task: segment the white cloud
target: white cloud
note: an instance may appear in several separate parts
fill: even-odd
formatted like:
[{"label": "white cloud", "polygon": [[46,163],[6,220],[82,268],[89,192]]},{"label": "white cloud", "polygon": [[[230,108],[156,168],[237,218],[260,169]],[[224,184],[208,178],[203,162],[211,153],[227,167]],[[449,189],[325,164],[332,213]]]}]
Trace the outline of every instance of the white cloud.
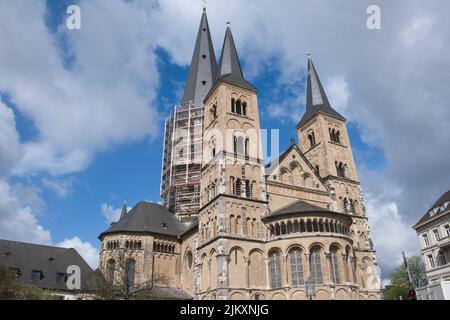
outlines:
[{"label": "white cloud", "polygon": [[427,36],[428,36],[431,29],[433,25],[433,19],[429,16],[419,16],[421,17],[416,17],[412,19],[408,23],[408,24],[404,29],[400,31],[400,36],[403,43],[408,47],[414,45],[422,40]]},{"label": "white cloud", "polygon": [[350,93],[349,86],[347,82],[344,77],[340,76],[335,76],[328,79],[324,86],[331,105],[334,106],[332,107],[345,116],[347,112],[348,103],[351,95]]},{"label": "white cloud", "polygon": [[62,179],[55,179],[43,178],[42,180],[42,184],[46,187],[54,192],[57,196],[61,198],[65,198],[69,196],[72,192],[73,184],[74,186],[75,181],[74,177],[68,177],[70,178]]},{"label": "white cloud", "polygon": [[386,177],[363,168],[360,173],[365,199],[365,204],[371,230],[371,234],[377,253],[377,260],[386,278],[402,261],[402,250],[409,254],[419,254],[419,243],[415,232],[412,228],[412,224],[400,213],[396,202],[402,192],[402,189],[387,181]]},{"label": "white cloud", "polygon": [[[122,210],[122,208],[115,208],[111,205],[106,203],[102,203],[104,204],[101,204],[101,213],[104,217],[106,219],[107,223],[117,222],[120,218]],[[133,208],[127,206],[127,210],[129,211]]]},{"label": "white cloud", "polygon": [[0,177],[5,176],[10,170],[13,166],[16,161],[19,160],[22,154],[22,148],[21,150],[19,135],[16,129],[16,125],[14,113],[10,108],[1,101],[1,95],[0,97],[0,164]]},{"label": "white cloud", "polygon": [[28,206],[24,206],[21,202],[21,199],[15,197],[12,193],[12,189],[6,181],[0,179],[0,238],[4,239],[43,244],[51,244],[51,238],[50,231],[46,230],[43,226],[39,224],[32,209]]},{"label": "white cloud", "polygon": [[[71,31],[61,28],[55,36],[45,27],[46,11],[45,1],[27,1],[19,0],[11,3],[0,3],[0,28],[2,32],[0,39],[0,91],[5,91],[20,112],[31,119],[39,134],[36,138],[24,144],[25,155],[22,162],[18,163],[15,173],[23,175],[32,172],[44,171],[57,175],[83,170],[91,161],[95,153],[122,143],[153,136],[156,132],[159,117],[153,103],[159,83],[156,56],[154,52],[156,37],[152,31],[151,4],[145,5],[141,2],[109,1],[81,1],[83,22],[81,31]],[[68,44],[68,52],[63,52],[56,45],[55,37],[64,38]],[[10,39],[22,39],[19,41],[10,41]]]},{"label": "white cloud", "polygon": [[67,239],[55,245],[58,247],[67,248],[72,248],[76,250],[91,267],[95,270],[98,266],[99,254],[98,250],[92,246],[89,242],[83,242],[79,237],[74,237],[70,239]]}]

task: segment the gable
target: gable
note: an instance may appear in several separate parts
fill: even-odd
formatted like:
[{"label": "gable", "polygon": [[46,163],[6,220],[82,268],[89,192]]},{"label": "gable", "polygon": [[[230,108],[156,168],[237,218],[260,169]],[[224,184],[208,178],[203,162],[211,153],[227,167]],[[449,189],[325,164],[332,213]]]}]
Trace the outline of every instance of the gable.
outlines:
[{"label": "gable", "polygon": [[317,174],[309,162],[297,146],[293,144],[274,162],[272,162],[266,170],[267,181],[279,183],[286,185],[310,189],[313,190],[327,192],[328,190],[321,178]]}]

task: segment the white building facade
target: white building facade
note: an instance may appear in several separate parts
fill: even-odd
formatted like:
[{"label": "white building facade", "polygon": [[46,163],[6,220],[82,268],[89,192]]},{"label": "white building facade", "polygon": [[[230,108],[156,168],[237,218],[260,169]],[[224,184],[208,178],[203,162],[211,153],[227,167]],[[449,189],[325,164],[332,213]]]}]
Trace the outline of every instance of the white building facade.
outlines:
[{"label": "white building facade", "polygon": [[414,227],[419,238],[421,254],[425,267],[428,284],[426,287],[417,289],[417,294],[419,299],[428,300],[450,300],[450,190],[443,195],[434,204]]}]

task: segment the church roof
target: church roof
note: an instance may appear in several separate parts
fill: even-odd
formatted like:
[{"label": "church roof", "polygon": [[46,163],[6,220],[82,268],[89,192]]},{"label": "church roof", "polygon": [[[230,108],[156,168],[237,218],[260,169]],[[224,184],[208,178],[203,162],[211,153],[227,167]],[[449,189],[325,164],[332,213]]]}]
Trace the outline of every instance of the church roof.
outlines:
[{"label": "church roof", "polygon": [[321,82],[314,65],[310,56],[308,54],[308,67],[307,90],[307,95],[306,108],[305,113],[300,121],[297,126],[298,128],[306,123],[314,117],[318,113],[322,113],[326,114],[343,121],[347,121],[344,117],[331,107],[331,106],[324,90]]},{"label": "church roof", "polygon": [[147,202],[139,202],[136,206],[116,223],[113,223],[109,229],[101,234],[99,238],[106,234],[127,232],[134,233],[152,233],[173,236],[177,236],[183,233],[187,228],[187,226],[179,221],[174,215],[174,214],[161,205]]},{"label": "church roof", "polygon": [[205,9],[202,15],[192,59],[183,97],[183,103],[187,103],[190,101],[196,105],[201,105],[204,99],[212,87],[217,77],[217,64],[209,26],[206,11]]},{"label": "church roof", "polygon": [[450,190],[449,190],[443,194],[431,207],[427,212],[419,221],[414,227],[415,228],[440,216],[449,212],[450,212]]},{"label": "church roof", "polygon": [[218,71],[217,82],[221,81],[242,87],[254,91],[258,90],[244,78],[240,62],[230,26],[227,26],[219,64]]},{"label": "church roof", "polygon": [[[19,275],[17,279],[22,282],[36,285],[42,288],[57,290],[68,290],[65,281],[58,281],[57,273],[66,274],[68,266],[75,265],[79,266],[81,271],[81,289],[84,290],[88,289],[89,283],[89,276],[94,272],[91,268],[74,248],[64,248],[5,240],[0,240],[0,263],[7,267],[16,269]],[[41,272],[40,280],[32,281],[32,271]]]},{"label": "church roof", "polygon": [[347,217],[348,219],[352,219],[345,214],[337,213],[339,212],[334,212],[302,200],[298,200],[279,209],[263,217],[263,220],[271,220],[286,215],[298,214],[307,213],[318,213],[331,214],[335,214]]}]

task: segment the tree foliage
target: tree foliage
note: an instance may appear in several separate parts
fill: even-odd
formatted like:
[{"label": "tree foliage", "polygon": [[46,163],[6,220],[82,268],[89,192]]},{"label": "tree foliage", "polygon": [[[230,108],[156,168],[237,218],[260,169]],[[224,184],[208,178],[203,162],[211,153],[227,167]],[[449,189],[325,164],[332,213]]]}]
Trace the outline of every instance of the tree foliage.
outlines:
[{"label": "tree foliage", "polygon": [[386,300],[399,300],[401,296],[404,300],[406,298],[410,289],[415,289],[422,286],[426,285],[426,278],[425,267],[421,258],[420,255],[412,256],[406,259],[407,260],[411,277],[411,285],[409,282],[408,275],[406,269],[406,267],[402,264],[396,268],[394,272],[390,275],[391,285],[387,289],[384,295]]},{"label": "tree foliage", "polygon": [[419,255],[409,257],[407,260],[411,277],[411,285],[409,282],[408,275],[405,267],[402,263],[391,275],[391,284],[410,289],[420,287],[426,284],[426,278],[425,267],[421,258]]}]

